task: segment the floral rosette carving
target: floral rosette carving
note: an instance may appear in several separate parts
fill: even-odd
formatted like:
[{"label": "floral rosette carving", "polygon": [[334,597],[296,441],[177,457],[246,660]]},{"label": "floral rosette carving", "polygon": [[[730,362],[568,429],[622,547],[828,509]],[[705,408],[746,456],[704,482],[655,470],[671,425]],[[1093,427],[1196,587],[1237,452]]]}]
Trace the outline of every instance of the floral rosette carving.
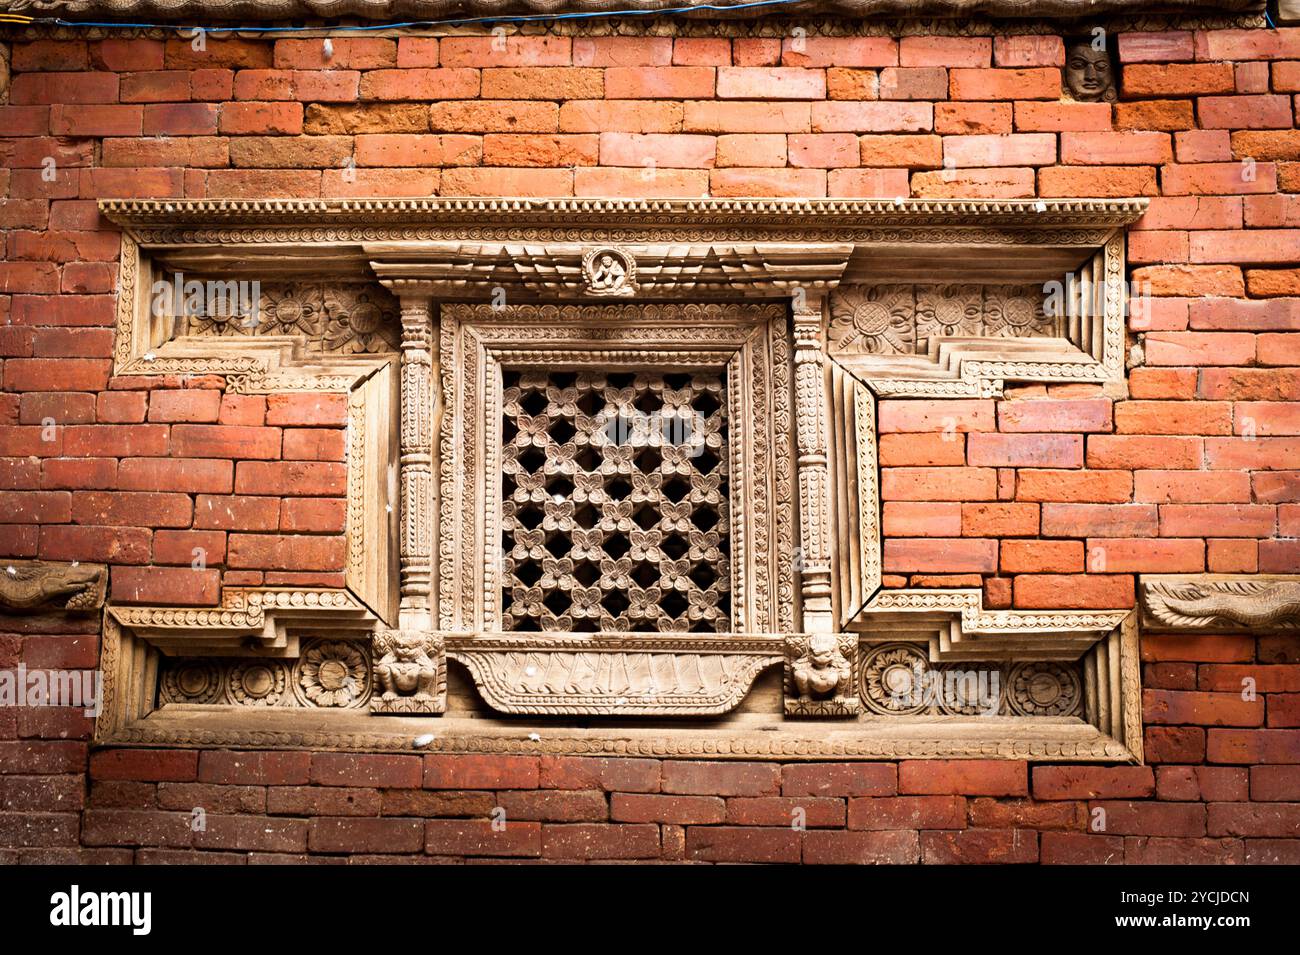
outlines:
[{"label": "floral rosette carving", "polygon": [[308,645],[300,657],[296,669],[296,692],[304,704],[327,708],[343,708],[361,706],[369,695],[370,667],[365,655],[355,643],[344,641],[318,641]]},{"label": "floral rosette carving", "polygon": [[1011,670],[1008,679],[1008,703],[1015,713],[1026,716],[1052,716],[1075,715],[1080,707],[1082,699],[1082,688],[1078,673],[1058,663],[1037,662],[1019,664]]},{"label": "floral rosette carving", "polygon": [[983,312],[983,297],[981,287],[972,285],[918,286],[916,298],[916,335],[918,339],[930,339],[940,337],[966,337],[979,335]]},{"label": "floral rosette carving", "polygon": [[282,705],[288,685],[288,668],[279,661],[250,660],[236,663],[229,672],[227,680],[227,695],[231,703],[249,707],[269,707]]},{"label": "floral rosette carving", "polygon": [[828,336],[831,350],[835,352],[881,354],[905,354],[914,352],[916,334],[914,322],[914,291],[912,286],[842,286],[831,297],[831,322]]},{"label": "floral rosette carving", "polygon": [[930,672],[930,665],[924,651],[917,646],[906,644],[890,644],[877,647],[868,653],[861,667],[861,684],[864,703],[874,713],[893,716],[914,715],[926,711],[929,705],[924,684]]},{"label": "floral rosette carving", "polygon": [[164,670],[161,678],[160,703],[180,703],[201,704],[219,702],[223,692],[222,674],[218,666],[208,661],[190,660],[175,662]]}]

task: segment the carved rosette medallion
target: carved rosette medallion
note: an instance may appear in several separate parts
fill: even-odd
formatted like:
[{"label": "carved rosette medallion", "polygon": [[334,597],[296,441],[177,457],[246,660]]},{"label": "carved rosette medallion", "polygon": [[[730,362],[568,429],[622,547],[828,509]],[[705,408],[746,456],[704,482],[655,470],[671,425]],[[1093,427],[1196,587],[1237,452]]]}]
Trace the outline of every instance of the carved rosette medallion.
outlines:
[{"label": "carved rosette medallion", "polygon": [[388,714],[431,713],[444,713],[446,702],[446,665],[443,639],[435,633],[412,630],[380,630],[375,633],[373,647],[373,691],[370,701],[370,712]]},{"label": "carved rosette medallion", "polygon": [[636,264],[632,255],[623,250],[610,247],[601,247],[588,250],[582,258],[582,273],[585,285],[585,293],[592,296],[613,297],[631,296],[637,292],[636,273]]},{"label": "carved rosette medallion", "polygon": [[248,660],[237,663],[229,672],[226,691],[229,701],[238,705],[250,707],[270,707],[282,705],[288,685],[288,668],[283,662],[271,660]]},{"label": "carved rosette medallion", "polygon": [[940,713],[956,716],[990,716],[1002,713],[1006,704],[1006,673],[998,667],[979,667],[966,663],[942,666],[934,671],[936,684],[932,697]]},{"label": "carved rosette medallion", "polygon": [[220,702],[223,695],[224,686],[220,667],[210,661],[195,660],[184,662],[177,666],[164,670],[161,680],[160,703],[181,703],[202,704]]},{"label": "carved rosette medallion", "polygon": [[295,668],[295,693],[305,705],[323,707],[357,707],[363,705],[370,692],[370,668],[363,652],[355,643],[344,641],[320,640],[308,644],[303,651]]},{"label": "carved rosette medallion", "polygon": [[858,714],[861,704],[856,692],[855,671],[858,654],[858,637],[854,634],[814,633],[786,638],[785,683],[785,714],[792,716],[819,717],[850,717]]},{"label": "carved rosette medallion", "polygon": [[1077,673],[1059,664],[1046,663],[1023,663],[1012,668],[1008,677],[1007,699],[1012,711],[1022,716],[1060,716],[1077,714],[1082,700],[1082,687]]},{"label": "carved rosette medallion", "polygon": [[925,711],[929,704],[924,685],[929,678],[930,665],[924,650],[912,644],[887,644],[875,648],[867,653],[861,667],[861,680],[862,700],[871,712],[888,716],[914,715]]},{"label": "carved rosette medallion", "polygon": [[829,338],[834,350],[880,354],[910,354],[915,350],[914,295],[912,286],[844,286],[831,295],[831,318]]}]

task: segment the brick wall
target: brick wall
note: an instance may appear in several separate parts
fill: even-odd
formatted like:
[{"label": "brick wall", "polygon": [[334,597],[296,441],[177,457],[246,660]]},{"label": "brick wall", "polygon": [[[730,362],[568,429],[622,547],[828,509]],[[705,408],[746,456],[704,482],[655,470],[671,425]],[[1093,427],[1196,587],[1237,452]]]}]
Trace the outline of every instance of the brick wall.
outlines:
[{"label": "brick wall", "polygon": [[[1115,401],[1088,385],[1011,387],[1003,401],[881,402],[886,584],[983,586],[993,606],[1131,606],[1137,572],[1297,572],[1300,547],[1300,136],[1294,125],[1300,81],[1300,31],[1187,31],[1117,37],[1123,79],[1117,104],[1060,102],[1061,37],[808,37],[802,49],[777,39],[527,37],[494,51],[491,38],[337,38],[328,63],[317,40],[215,40],[201,53],[182,40],[11,40],[8,96],[0,104],[0,226],[6,230],[0,273],[0,556],[109,562],[115,601],[211,604],[223,583],[340,583],[344,407],[333,399],[226,395],[221,378],[112,379],[110,362],[118,237],[94,209],[99,197],[426,196],[1152,196],[1151,209],[1130,237],[1131,273],[1157,296],[1136,333],[1130,399]],[[63,710],[0,709],[0,847],[0,859],[255,859],[273,854],[823,861],[1300,861],[1300,639],[1143,637],[1147,767],[1055,767],[986,761],[791,765],[620,760],[88,751],[89,721]],[[60,634],[10,620],[0,625],[0,666],[92,668],[98,659],[94,625],[68,623]],[[205,833],[188,827],[194,805],[209,813]],[[511,824],[495,833],[488,820],[499,805]],[[807,832],[790,828],[792,809],[805,810]],[[1242,678],[1256,680],[1258,699],[1242,700]],[[195,546],[207,552],[206,570],[190,569]]]}]

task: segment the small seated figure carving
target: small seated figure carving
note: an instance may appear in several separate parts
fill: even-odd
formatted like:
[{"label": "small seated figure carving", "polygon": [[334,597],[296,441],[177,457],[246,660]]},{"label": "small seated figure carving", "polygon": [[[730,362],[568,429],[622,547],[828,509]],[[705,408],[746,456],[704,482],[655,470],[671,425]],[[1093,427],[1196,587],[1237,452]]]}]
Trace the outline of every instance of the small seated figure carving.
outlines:
[{"label": "small seated figure carving", "polygon": [[625,280],[626,274],[625,268],[612,253],[604,253],[600,258],[592,274],[591,283],[592,290],[596,292],[617,290]]},{"label": "small seated figure carving", "polygon": [[838,636],[827,633],[820,633],[809,636],[806,652],[793,664],[792,675],[796,690],[801,697],[824,698],[849,695],[852,676],[852,668],[847,658],[840,652]]},{"label": "small seated figure carving", "polygon": [[401,632],[393,639],[387,651],[375,665],[375,672],[384,700],[394,700],[401,696],[424,700],[433,699],[436,691],[437,667],[426,651],[423,635],[417,632]]}]

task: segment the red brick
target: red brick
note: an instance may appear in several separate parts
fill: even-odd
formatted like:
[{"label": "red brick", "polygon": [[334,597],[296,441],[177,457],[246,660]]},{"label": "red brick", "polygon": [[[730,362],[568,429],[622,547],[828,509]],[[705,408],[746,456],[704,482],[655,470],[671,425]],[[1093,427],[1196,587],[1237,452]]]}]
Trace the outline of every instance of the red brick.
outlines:
[{"label": "red brick", "polygon": [[112,599],[130,603],[153,604],[177,604],[189,606],[210,606],[218,603],[220,590],[219,572],[212,570],[195,570],[191,568],[139,567],[114,567],[111,572],[110,591]]},{"label": "red brick", "polygon": [[192,837],[191,813],[108,809],[90,809],[82,815],[81,844],[91,846],[114,845],[167,846],[190,846]]},{"label": "red brick", "polygon": [[1023,132],[1072,132],[1109,131],[1111,127],[1111,106],[1106,103],[1038,102],[1027,101],[1014,103],[1015,130]]},{"label": "red brick", "polygon": [[1171,537],[1209,536],[1228,537],[1251,537],[1260,538],[1273,536],[1277,524],[1276,511],[1272,505],[1223,504],[1160,504],[1160,535]]},{"label": "red brick", "polygon": [[899,792],[906,794],[1010,795],[1019,796],[1027,795],[1027,764],[1018,762],[987,760],[912,760],[901,762],[899,768]]},{"label": "red brick", "polygon": [[421,757],[412,755],[391,756],[387,755],[365,755],[322,753],[314,753],[312,757],[310,769],[310,782],[318,785],[337,786],[399,788],[420,788],[422,771]]},{"label": "red brick", "polygon": [[960,501],[992,500],[997,498],[997,471],[991,468],[965,468],[947,467],[925,468],[894,468],[882,469],[882,496],[885,500]]},{"label": "red brick", "polygon": [[788,828],[724,827],[689,827],[686,832],[686,852],[688,858],[702,861],[725,862],[761,862],[794,863],[801,860],[801,833]]},{"label": "red brick", "polygon": [[267,459],[277,458],[280,454],[281,432],[279,428],[214,425],[198,425],[178,424],[171,429],[172,453],[177,456],[200,458]]},{"label": "red brick", "polygon": [[399,853],[420,851],[425,845],[425,823],[418,819],[390,818],[317,818],[310,820],[310,830],[307,834],[306,845],[312,852],[352,853],[365,852]]},{"label": "red brick", "polygon": [[[1065,51],[1062,39],[1056,36],[1028,35],[999,35],[993,37],[993,61],[996,66],[1004,67],[1063,66],[1065,61]],[[1121,40],[1132,35],[1123,34]]]},{"label": "red brick", "polygon": [[1200,762],[1205,759],[1205,749],[1206,731],[1198,727],[1147,727],[1144,734],[1144,755],[1147,763],[1177,763]]},{"label": "red brick", "polygon": [[1205,570],[1205,548],[1202,540],[1154,540],[1147,538],[1120,538],[1116,539],[1089,539],[1087,543],[1088,551],[1088,570],[1095,573],[1195,573]]},{"label": "red brick", "polygon": [[[302,820],[280,819],[256,815],[224,815],[208,812],[205,818],[205,828],[194,832],[194,846],[205,848],[271,852],[302,852],[308,848],[308,823]],[[366,845],[363,839],[356,839],[353,844],[357,851]],[[313,824],[332,822],[336,820],[314,820]]]},{"label": "red brick", "polygon": [[886,537],[959,537],[962,533],[962,506],[956,503],[920,502],[892,502],[885,502],[882,523]]},{"label": "red brick", "polygon": [[1206,761],[1214,763],[1241,763],[1245,764],[1264,763],[1293,764],[1300,763],[1300,729],[1210,729],[1207,734],[1206,749]]},{"label": "red brick", "polygon": [[1143,470],[1134,473],[1134,496],[1137,501],[1147,501],[1159,503],[1181,503],[1198,502],[1211,503],[1248,502],[1251,498],[1250,476],[1245,473],[1202,472]]},{"label": "red brick", "polygon": [[1084,439],[1077,435],[1051,434],[1005,434],[975,433],[967,437],[967,463],[974,466],[1060,468],[1083,467]]},{"label": "red brick", "polygon": [[1029,800],[1004,800],[982,797],[971,801],[969,816],[972,828],[1004,828],[1041,830],[1077,830],[1083,828],[1086,820],[1085,806],[1078,802],[1037,802]]},{"label": "red brick", "polygon": [[533,757],[431,756],[424,757],[423,788],[444,789],[537,789],[539,768],[537,759]]},{"label": "red brick", "polygon": [[883,567],[886,572],[902,573],[913,572],[940,573],[996,573],[998,543],[993,540],[954,538],[893,538],[884,540]]},{"label": "red brick", "polygon": [[1156,768],[1156,794],[1159,799],[1185,802],[1208,801],[1246,801],[1249,797],[1248,771],[1244,768],[1197,766],[1161,766]]},{"label": "red brick", "polygon": [[1000,568],[1004,574],[1038,573],[1081,573],[1084,569],[1084,544],[1080,541],[1018,540],[1005,540],[1000,543]]},{"label": "red brick", "polygon": [[1125,849],[1125,863],[1135,865],[1182,865],[1241,864],[1244,860],[1243,846],[1239,840],[1225,839],[1199,839],[1129,836],[1124,839]]},{"label": "red brick", "polygon": [[580,860],[601,859],[646,859],[659,857],[659,827],[648,824],[580,824],[548,824],[542,826],[542,854],[543,858]]},{"label": "red brick", "polygon": [[89,766],[89,777],[98,780],[170,781],[194,781],[197,777],[198,753],[193,751],[138,749],[110,749],[99,751],[92,755]]},{"label": "red brick", "polygon": [[727,818],[726,801],[716,796],[672,796],[668,795],[615,793],[612,797],[610,818],[618,822],[675,824],[682,825],[705,825],[721,823]]},{"label": "red brick", "polygon": [[920,833],[921,859],[924,864],[1034,863],[1038,861],[1038,833],[1025,829],[991,829],[962,831],[933,831]]},{"label": "red brick", "polygon": [[[870,133],[897,132],[929,132],[933,126],[933,106],[927,103],[891,102],[817,102],[812,104],[809,116],[812,132],[847,132]],[[740,131],[782,131],[783,127],[775,126],[764,129],[742,130]],[[733,104],[718,104],[728,109],[734,108]],[[770,109],[785,104],[770,104]],[[755,106],[768,106],[768,104],[748,104]],[[788,129],[792,132],[803,131],[798,129]]]},{"label": "red brick", "polygon": [[216,496],[201,494],[196,498],[194,521],[195,528],[249,531],[278,529],[279,524],[280,502],[279,497]]},{"label": "red brick", "polygon": [[622,66],[662,66],[671,62],[673,40],[668,37],[608,37],[579,38],[574,40],[572,55],[574,65],[615,67]]},{"label": "red brick", "polygon": [[1058,100],[1061,95],[1061,70],[1053,68],[996,69],[955,68],[950,71],[950,94],[953,99],[972,100]]},{"label": "red brick", "polygon": [[1112,166],[1100,168],[1062,167],[1040,168],[1038,175],[1039,194],[1045,197],[1085,196],[1098,197],[1110,197],[1155,195],[1158,191],[1154,168],[1142,166]]},{"label": "red brick", "polygon": [[82,560],[108,562],[119,564],[144,564],[150,561],[152,532],[138,528],[46,525],[40,528],[40,558],[48,560]]},{"label": "red brick", "polygon": [[461,856],[540,857],[542,849],[541,823],[533,822],[507,822],[503,828],[497,829],[492,822],[472,820],[431,820],[425,824],[425,852],[436,855]]},{"label": "red brick", "polygon": [[915,864],[919,859],[919,845],[917,833],[912,831],[869,831],[855,832],[822,830],[805,832],[802,861],[808,864]]},{"label": "red brick", "polygon": [[1122,864],[1124,857],[1124,841],[1122,837],[1069,832],[1043,832],[1040,837],[1040,861],[1044,864]]},{"label": "red brick", "polygon": [[780,791],[780,765],[762,763],[679,761],[662,764],[661,790],[666,793],[729,796],[754,796],[777,795]]},{"label": "red brick", "polygon": [[[961,102],[957,103],[935,103],[934,128],[935,133],[963,135],[1007,133],[1012,132],[1012,106],[1008,103],[992,103]],[[1107,108],[1105,125],[1109,126],[1109,109]]]},{"label": "red brick", "polygon": [[1196,803],[1169,803],[1122,801],[1094,801],[1089,804],[1090,814],[1099,808],[1105,811],[1103,832],[1113,835],[1161,836],[1174,837],[1200,837],[1206,834],[1206,806]]},{"label": "red brick", "polygon": [[[189,496],[177,493],[83,491],[73,495],[72,521],[79,524],[169,527],[188,527],[192,518],[192,508]],[[53,519],[47,519],[48,523],[58,522]]]},{"label": "red brick", "polygon": [[877,798],[851,798],[848,803],[848,825],[849,829],[879,831],[917,829],[960,829],[966,827],[966,799],[958,795],[924,795]]},{"label": "red brick", "polygon": [[660,780],[660,764],[657,760],[624,758],[588,757],[547,757],[540,758],[538,784],[541,788],[572,789],[597,789],[609,792],[637,793],[658,791]]},{"label": "red brick", "polygon": [[1015,577],[1013,585],[1014,603],[1017,608],[1030,609],[1128,609],[1135,601],[1133,577],[1125,575],[1088,574],[1084,575],[1022,575]]},{"label": "red brick", "polygon": [[1111,430],[1112,401],[1102,398],[1089,399],[1060,399],[1003,401],[998,403],[998,428],[1005,432],[1083,432]]},{"label": "red brick", "polygon": [[202,782],[232,785],[282,786],[308,783],[311,754],[295,752],[258,752],[206,751],[200,754],[197,779]]},{"label": "red brick", "polygon": [[343,569],[345,554],[345,539],[341,536],[287,535],[231,533],[228,542],[228,565],[232,568],[253,568],[266,570],[321,571],[335,571]]},{"label": "red brick", "polygon": [[1201,466],[1203,443],[1202,439],[1189,437],[1134,436],[1122,435],[1092,435],[1087,440],[1086,466],[1090,468],[1139,469],[1170,468],[1197,469]]}]

